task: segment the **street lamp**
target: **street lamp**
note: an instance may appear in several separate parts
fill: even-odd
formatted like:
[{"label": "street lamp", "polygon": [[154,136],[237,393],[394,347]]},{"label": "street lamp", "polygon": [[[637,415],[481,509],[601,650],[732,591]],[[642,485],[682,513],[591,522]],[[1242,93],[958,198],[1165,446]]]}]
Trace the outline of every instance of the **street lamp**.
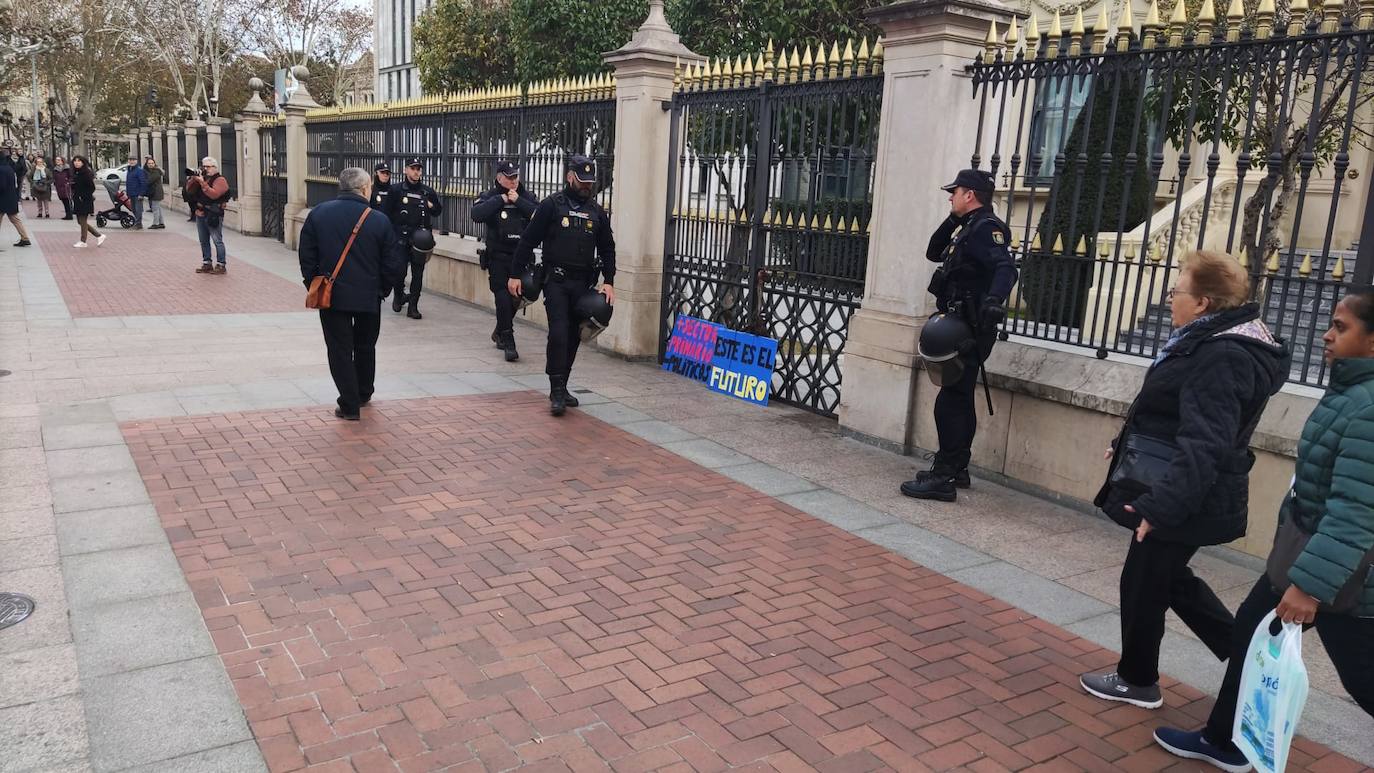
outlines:
[{"label": "street lamp", "polygon": [[56,155],[56,132],[57,128],[56,115],[56,103],[57,101],[55,97],[49,97],[47,101],[49,112],[50,144],[50,150],[49,159],[55,159]]},{"label": "street lamp", "polygon": [[[13,114],[7,108],[0,112],[0,125],[2,125],[4,130],[4,140],[7,141],[11,140],[11,127],[13,119]],[[0,0],[1,3],[5,0]]]}]

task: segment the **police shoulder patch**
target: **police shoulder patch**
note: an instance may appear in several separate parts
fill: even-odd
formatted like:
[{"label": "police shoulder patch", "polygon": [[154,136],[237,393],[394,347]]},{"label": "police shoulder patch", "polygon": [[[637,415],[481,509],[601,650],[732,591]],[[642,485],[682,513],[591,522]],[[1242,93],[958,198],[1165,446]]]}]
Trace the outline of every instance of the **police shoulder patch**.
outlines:
[{"label": "police shoulder patch", "polygon": [[1005,244],[1005,239],[1004,235],[1001,230],[995,229],[992,234],[992,238],[993,242],[999,245]]},{"label": "police shoulder patch", "polygon": [[561,221],[561,226],[567,228],[570,223],[569,218],[565,216]]}]

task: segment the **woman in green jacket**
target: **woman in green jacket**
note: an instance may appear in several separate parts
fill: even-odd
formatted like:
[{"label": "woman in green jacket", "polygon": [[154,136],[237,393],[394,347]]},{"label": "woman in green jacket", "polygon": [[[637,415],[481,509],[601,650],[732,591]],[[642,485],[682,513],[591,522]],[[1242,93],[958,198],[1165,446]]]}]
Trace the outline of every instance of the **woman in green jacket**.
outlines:
[{"label": "woman in green jacket", "polygon": [[1334,309],[1331,329],[1324,335],[1325,357],[1331,366],[1329,387],[1304,426],[1299,445],[1293,485],[1280,511],[1278,532],[1265,571],[1237,612],[1231,656],[1221,690],[1205,728],[1197,732],[1160,727],[1154,739],[1169,752],[1237,773],[1249,770],[1251,765],[1230,741],[1245,657],[1254,630],[1272,610],[1284,621],[1315,627],[1346,690],[1360,707],[1374,717],[1374,579],[1369,578],[1374,552],[1374,285],[1352,289]]}]

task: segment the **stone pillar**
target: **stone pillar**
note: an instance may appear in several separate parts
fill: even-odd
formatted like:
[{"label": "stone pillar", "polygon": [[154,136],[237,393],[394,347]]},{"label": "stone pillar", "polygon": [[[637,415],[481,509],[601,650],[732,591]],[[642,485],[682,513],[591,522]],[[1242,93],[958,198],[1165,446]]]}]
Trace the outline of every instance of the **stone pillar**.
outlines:
[{"label": "stone pillar", "polygon": [[200,129],[206,126],[205,122],[195,119],[190,119],[185,122],[184,131],[185,135],[186,157],[182,162],[187,166],[194,168],[199,168],[200,161],[207,154],[206,149],[200,145],[198,137]]},{"label": "stone pillar", "polygon": [[[206,154],[212,156],[217,159],[223,168],[226,150],[223,146],[222,126],[233,123],[229,118],[215,117],[209,120],[207,124],[207,149]],[[234,152],[233,148],[227,148],[227,152]]]},{"label": "stone pillar", "polygon": [[150,130],[150,140],[151,148],[150,153],[154,158],[159,168],[170,178],[170,172],[166,163],[167,160],[163,151],[163,138],[165,131],[165,127]]},{"label": "stone pillar", "polygon": [[178,140],[185,128],[178,125],[169,125],[166,132],[167,136],[167,158],[164,166],[167,176],[167,185],[176,190],[175,196],[170,190],[164,198],[164,207],[180,211],[188,211],[180,193],[185,181],[183,170],[186,166],[186,160],[182,156]]},{"label": "stone pillar", "polygon": [[287,200],[284,210],[285,243],[294,250],[297,244],[297,231],[293,224],[297,215],[308,208],[306,177],[307,169],[307,134],[305,122],[306,112],[319,107],[307,89],[308,69],[303,65],[297,65],[292,71],[298,85],[295,91],[283,107],[286,139]]},{"label": "stone pillar", "polygon": [[703,59],[686,48],[664,19],[662,0],[653,0],[647,18],[625,46],[602,56],[616,70],[616,130],[611,209],[617,247],[616,310],[609,328],[598,338],[598,346],[628,357],[656,357],[659,341],[671,113],[661,106],[672,99],[675,62],[699,61]]},{"label": "stone pillar", "polygon": [[947,195],[939,189],[970,163],[979,113],[965,69],[981,51],[992,19],[1005,29],[1014,11],[997,0],[908,0],[870,10],[867,17],[883,29],[885,79],[874,180],[874,203],[863,306],[851,319],[843,366],[843,386],[839,417],[842,431],[910,453],[917,423],[932,420],[914,411],[918,377],[916,345],[921,325],[936,309],[926,289],[935,265],[923,256],[931,234],[948,215]]},{"label": "stone pillar", "polygon": [[248,82],[253,94],[242,112],[236,116],[236,147],[239,176],[239,196],[237,202],[240,215],[240,229],[244,234],[260,235],[262,230],[261,185],[261,145],[259,141],[259,132],[262,116],[270,114],[270,110],[261,99],[260,93],[265,83],[255,76]]}]

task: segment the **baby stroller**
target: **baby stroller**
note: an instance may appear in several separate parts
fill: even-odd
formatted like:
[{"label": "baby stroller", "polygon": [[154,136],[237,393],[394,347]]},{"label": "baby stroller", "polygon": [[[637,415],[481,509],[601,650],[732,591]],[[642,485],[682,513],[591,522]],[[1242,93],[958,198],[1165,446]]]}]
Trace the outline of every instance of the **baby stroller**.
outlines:
[{"label": "baby stroller", "polygon": [[117,177],[103,181],[114,207],[96,213],[97,226],[103,228],[111,220],[118,220],[122,228],[128,229],[133,227],[136,221],[132,211],[133,204],[129,196],[120,189],[121,182]]}]

